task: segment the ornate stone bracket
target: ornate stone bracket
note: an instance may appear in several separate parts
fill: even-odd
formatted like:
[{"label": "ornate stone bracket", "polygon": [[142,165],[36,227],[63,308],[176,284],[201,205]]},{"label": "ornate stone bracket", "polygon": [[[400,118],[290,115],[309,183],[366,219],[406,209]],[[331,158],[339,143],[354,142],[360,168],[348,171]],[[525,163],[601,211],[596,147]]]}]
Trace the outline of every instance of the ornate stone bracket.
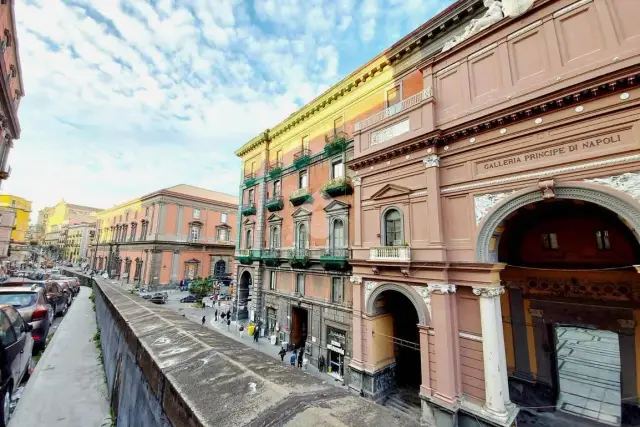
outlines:
[{"label": "ornate stone bracket", "polygon": [[363,279],[362,278],[361,276],[357,276],[353,275],[355,276],[350,276],[350,282],[356,284],[362,284]]},{"label": "ornate stone bracket", "polygon": [[361,177],[356,177],[352,178],[352,184],[355,186],[361,186]]},{"label": "ornate stone bracket", "polygon": [[425,168],[435,167],[439,167],[440,165],[440,159],[438,155],[434,154],[424,157],[423,161]]},{"label": "ornate stone bracket", "polygon": [[365,281],[365,302],[368,301],[373,290],[378,284],[377,282],[369,281]]},{"label": "ornate stone bracket", "polygon": [[431,296],[428,287],[420,286],[412,286],[413,289],[421,296],[424,301],[428,311],[430,318],[431,316]]},{"label": "ornate stone bracket", "polygon": [[497,297],[504,294],[505,290],[503,286],[497,286],[493,287],[473,287],[473,293],[478,296],[482,297],[491,298]]},{"label": "ornate stone bracket", "polygon": [[542,196],[543,200],[554,198],[555,198],[555,183],[553,179],[550,180],[540,181],[538,185],[542,192]]},{"label": "ornate stone bracket", "polygon": [[456,292],[456,285],[450,284],[428,284],[428,291],[431,293],[441,294],[454,293]]}]

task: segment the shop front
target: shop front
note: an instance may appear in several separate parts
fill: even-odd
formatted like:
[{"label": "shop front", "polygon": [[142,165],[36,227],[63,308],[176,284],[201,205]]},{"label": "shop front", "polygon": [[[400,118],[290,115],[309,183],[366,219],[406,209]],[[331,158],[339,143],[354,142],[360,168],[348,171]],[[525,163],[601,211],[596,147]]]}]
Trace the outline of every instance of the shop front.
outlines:
[{"label": "shop front", "polygon": [[344,362],[346,343],[346,332],[341,330],[329,327],[327,329],[327,373],[338,379],[342,380],[344,377]]}]

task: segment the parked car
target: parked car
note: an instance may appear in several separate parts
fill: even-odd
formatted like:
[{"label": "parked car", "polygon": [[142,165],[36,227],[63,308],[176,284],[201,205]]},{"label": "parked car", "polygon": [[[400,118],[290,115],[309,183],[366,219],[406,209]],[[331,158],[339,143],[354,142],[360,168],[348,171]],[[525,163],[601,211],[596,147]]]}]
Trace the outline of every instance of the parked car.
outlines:
[{"label": "parked car", "polygon": [[80,284],[79,279],[75,277],[63,276],[59,278],[62,280],[68,281],[71,286],[72,292],[73,292],[73,296],[77,296],[80,290]]},{"label": "parked car", "polygon": [[9,415],[11,400],[11,396],[23,379],[29,376],[32,355],[33,343],[31,336],[31,327],[22,317],[15,308],[9,305],[0,305],[0,396],[1,401],[0,408],[0,427],[6,427],[9,420]]},{"label": "parked car", "polygon": [[48,303],[44,288],[43,289],[35,285],[30,288],[24,287],[8,287],[0,288],[0,304],[5,305],[10,305],[17,309],[22,316],[24,320],[30,324],[32,328],[32,338],[34,342],[34,349],[36,352],[44,348],[53,316],[53,308]]},{"label": "parked car", "polygon": [[180,300],[181,303],[193,303],[197,301],[197,298],[193,295],[189,295],[181,299]]},{"label": "parked car", "polygon": [[62,285],[55,281],[51,281],[46,283],[45,291],[47,299],[52,307],[53,313],[54,316],[61,315],[65,315],[68,309],[67,295],[65,293]]},{"label": "parked car", "polygon": [[61,285],[63,289],[63,292],[66,294],[67,298],[67,302],[69,306],[70,306],[73,300],[74,295],[73,291],[72,286],[69,280],[65,279],[56,279],[58,280],[54,280]]},{"label": "parked car", "polygon": [[11,277],[5,281],[0,284],[2,286],[31,286],[35,284],[39,285],[43,285],[46,281],[38,280],[34,280],[27,277]]}]

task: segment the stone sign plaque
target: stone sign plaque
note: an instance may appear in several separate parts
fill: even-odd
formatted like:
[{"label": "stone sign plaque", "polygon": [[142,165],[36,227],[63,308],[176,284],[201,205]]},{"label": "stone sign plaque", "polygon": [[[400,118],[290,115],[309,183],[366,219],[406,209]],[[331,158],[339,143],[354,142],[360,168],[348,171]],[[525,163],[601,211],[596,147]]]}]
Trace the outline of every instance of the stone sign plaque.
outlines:
[{"label": "stone sign plaque", "polygon": [[538,167],[542,164],[559,164],[574,160],[582,160],[615,152],[634,144],[634,139],[629,128],[610,132],[597,136],[575,140],[559,144],[542,147],[533,146],[525,150],[505,154],[495,157],[478,161],[475,165],[475,172],[477,176],[499,174],[512,171],[520,171]]}]

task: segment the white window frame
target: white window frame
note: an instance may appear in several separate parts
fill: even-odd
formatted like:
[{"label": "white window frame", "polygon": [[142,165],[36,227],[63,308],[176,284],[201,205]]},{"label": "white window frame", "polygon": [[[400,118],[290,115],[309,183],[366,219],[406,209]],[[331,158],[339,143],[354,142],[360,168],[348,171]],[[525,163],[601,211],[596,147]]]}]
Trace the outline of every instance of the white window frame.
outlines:
[{"label": "white window frame", "polygon": [[[304,188],[309,188],[309,175],[308,170],[304,169],[305,170],[301,170],[298,174],[298,187],[299,189]],[[303,175],[306,179],[305,180],[305,184],[307,185],[302,186],[302,179]]]},{"label": "white window frame", "polygon": [[277,282],[277,273],[275,270],[271,270],[270,273],[269,289],[272,290],[276,290]]},{"label": "white window frame", "polygon": [[193,242],[198,242],[200,239],[200,227],[196,225],[191,225],[190,234],[190,241]]},{"label": "white window frame", "polygon": [[[295,292],[300,294],[301,295],[305,295],[305,283],[306,279],[305,274],[299,273],[297,273],[295,277]],[[301,281],[300,283],[300,279],[302,279]]]},{"label": "white window frame", "polygon": [[400,82],[390,84],[384,89],[385,107],[385,108],[389,108],[390,107],[388,97],[388,92],[393,89],[397,87],[399,88],[399,95],[400,99],[399,103],[402,103],[403,99],[403,82],[401,79]]},{"label": "white window frame", "polygon": [[[340,157],[341,158],[336,158],[331,161],[331,170],[330,168],[331,179],[340,178],[344,177],[345,175],[345,164],[344,160]],[[342,166],[342,171],[340,176],[336,176],[334,166],[339,164],[343,165]]]},{"label": "white window frame", "polygon": [[201,213],[200,209],[196,208],[194,208],[193,211],[193,218],[198,219],[200,219]]},{"label": "white window frame", "polygon": [[223,223],[227,223],[228,217],[227,213],[223,213],[225,212],[221,213],[221,222]]},{"label": "white window frame", "polygon": [[[344,301],[344,278],[342,277],[331,277],[331,302],[333,303],[342,304]],[[340,296],[339,301],[336,297],[334,282],[335,284],[337,280],[339,282],[338,286],[340,287]]]}]

